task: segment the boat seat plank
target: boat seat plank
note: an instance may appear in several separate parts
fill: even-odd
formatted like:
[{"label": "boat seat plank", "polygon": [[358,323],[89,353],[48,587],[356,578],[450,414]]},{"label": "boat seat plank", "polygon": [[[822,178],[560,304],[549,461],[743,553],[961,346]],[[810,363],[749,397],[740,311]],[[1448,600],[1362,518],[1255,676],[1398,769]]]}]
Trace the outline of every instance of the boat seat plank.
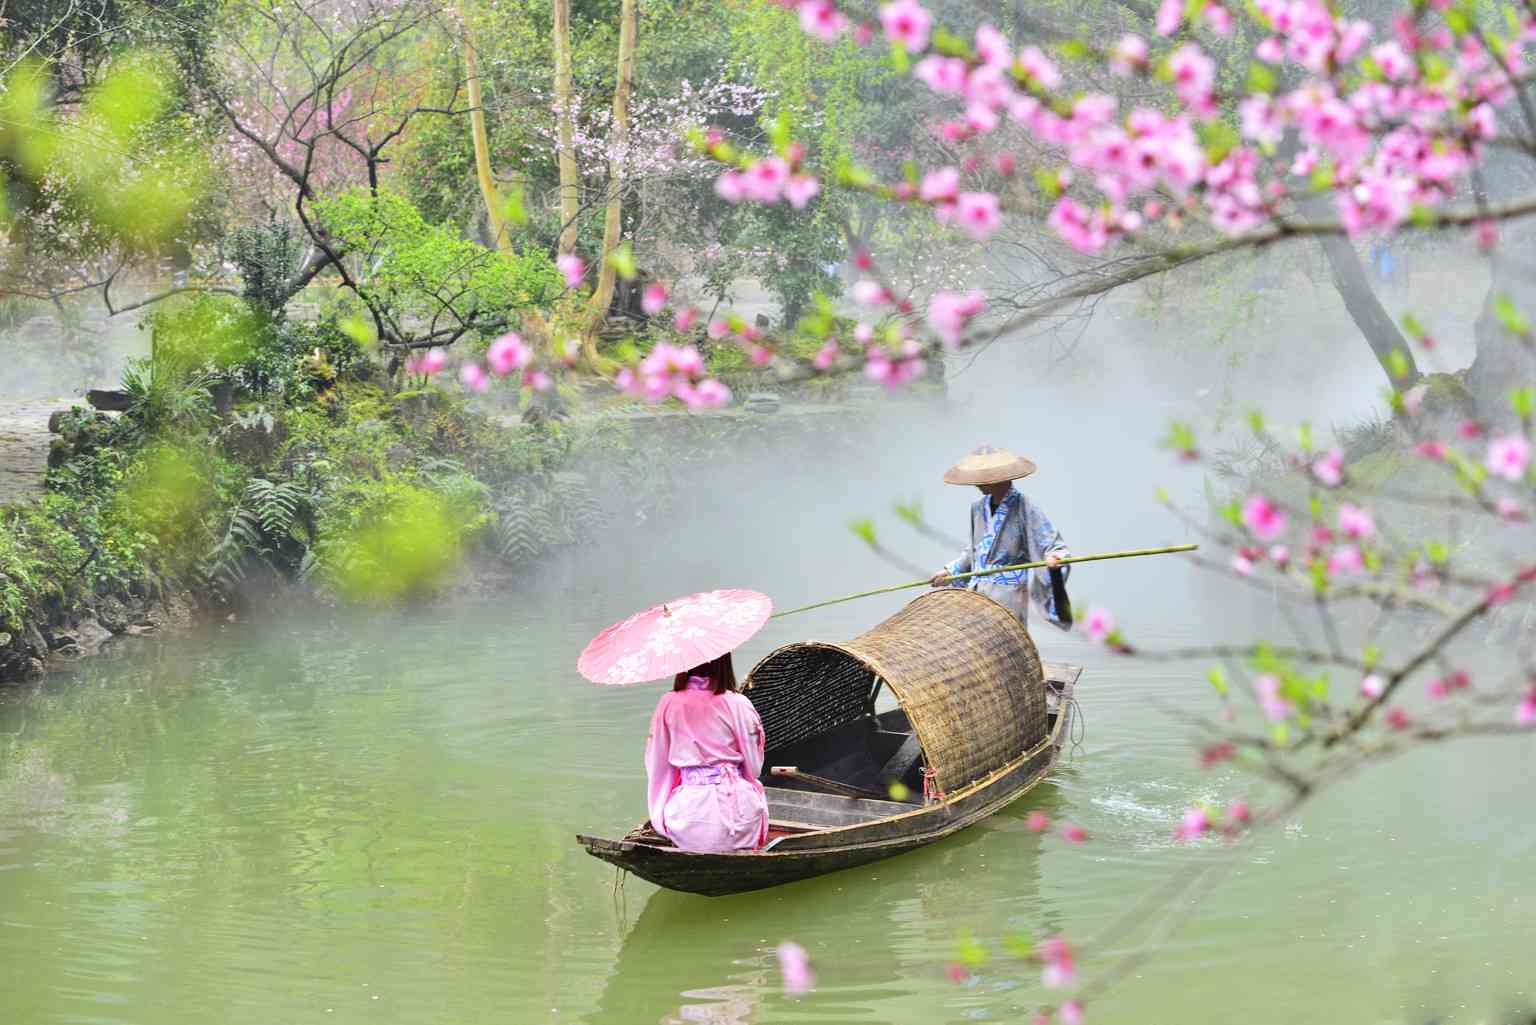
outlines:
[{"label": "boat seat plank", "polygon": [[859,798],[772,787],[766,787],[771,822],[793,823],[811,828],[824,828],[869,822],[911,811],[914,805],[898,802]]},{"label": "boat seat plank", "polygon": [[880,782],[887,786],[903,779],[911,770],[922,755],[922,746],[915,734],[907,734],[901,744],[882,769],[879,775]]}]

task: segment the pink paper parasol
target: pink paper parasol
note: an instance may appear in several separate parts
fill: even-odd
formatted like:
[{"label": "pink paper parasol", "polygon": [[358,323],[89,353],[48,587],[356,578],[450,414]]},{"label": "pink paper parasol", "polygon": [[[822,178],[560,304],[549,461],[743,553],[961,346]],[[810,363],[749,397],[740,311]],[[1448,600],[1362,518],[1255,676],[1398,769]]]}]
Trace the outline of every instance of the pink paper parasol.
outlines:
[{"label": "pink paper parasol", "polygon": [[635,614],[604,629],[585,647],[576,666],[585,678],[600,684],[623,685],[663,679],[729,653],[756,633],[771,615],[772,601],[765,595],[751,590],[725,589],[687,595]]}]

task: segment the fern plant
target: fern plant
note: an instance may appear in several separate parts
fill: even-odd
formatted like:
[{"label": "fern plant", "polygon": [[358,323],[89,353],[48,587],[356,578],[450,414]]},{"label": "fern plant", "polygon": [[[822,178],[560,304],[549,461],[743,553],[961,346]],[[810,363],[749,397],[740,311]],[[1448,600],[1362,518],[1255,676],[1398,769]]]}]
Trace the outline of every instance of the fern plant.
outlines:
[{"label": "fern plant", "polygon": [[254,560],[279,575],[305,580],[314,572],[316,560],[313,550],[313,493],[295,481],[278,482],[257,478],[249,482],[222,538],[202,560],[201,571],[206,580],[230,589],[246,579],[246,567]]}]

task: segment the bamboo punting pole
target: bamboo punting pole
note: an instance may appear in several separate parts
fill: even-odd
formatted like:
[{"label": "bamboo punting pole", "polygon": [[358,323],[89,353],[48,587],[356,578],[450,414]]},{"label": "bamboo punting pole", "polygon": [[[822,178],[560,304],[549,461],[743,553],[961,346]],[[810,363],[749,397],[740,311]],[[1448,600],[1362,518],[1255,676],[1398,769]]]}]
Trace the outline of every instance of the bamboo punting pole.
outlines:
[{"label": "bamboo punting pole", "polygon": [[[851,594],[794,608],[776,613],[769,618],[778,618],[863,598],[929,585],[930,579],[923,579]],[[1058,565],[1185,552],[1199,549],[1197,543],[1164,547],[1129,550],[1068,557],[1058,561]],[[950,576],[945,580],[955,581],[1013,571],[1047,567],[1047,562],[1039,561],[978,570]]]}]

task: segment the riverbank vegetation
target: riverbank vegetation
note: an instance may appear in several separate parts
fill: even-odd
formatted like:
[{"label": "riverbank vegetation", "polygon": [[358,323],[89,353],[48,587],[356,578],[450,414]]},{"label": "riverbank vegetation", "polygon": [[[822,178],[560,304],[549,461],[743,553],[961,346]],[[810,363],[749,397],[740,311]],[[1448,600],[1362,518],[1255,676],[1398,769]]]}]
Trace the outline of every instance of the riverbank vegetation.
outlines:
[{"label": "riverbank vegetation", "polygon": [[[90,294],[115,314],[146,312],[151,354],[127,368],[117,420],[87,412],[64,416],[47,497],[6,514],[0,577],[9,664],[28,669],[55,641],[28,628],[112,600],[194,589],[223,605],[293,580],[352,601],[409,601],[443,587],[463,559],[519,563],[592,532],[610,507],[581,468],[587,455],[638,453],[624,501],[657,475],[648,431],[599,414],[622,400],[708,410],[791,381],[828,389],[859,375],[898,393],[990,343],[1087,319],[1107,294],[1137,287],[1147,335],[1194,333],[1224,345],[1248,329],[1259,258],[1305,262],[1340,302],[1384,392],[1385,420],[1330,444],[1305,423],[1277,426],[1238,395],[1171,423],[1163,443],[1177,464],[1207,475],[1207,511],[1169,510],[1223,554],[1209,564],[1228,584],[1276,594],[1279,627],[1252,643],[1145,652],[1132,624],[1090,604],[1078,618],[1090,638],[1122,656],[1205,661],[1217,711],[1194,719],[1202,764],[1240,763],[1258,790],[1190,808],[1175,834],[1183,842],[1283,823],[1331,783],[1411,748],[1536,726],[1536,655],[1529,628],[1536,362],[1530,187],[1535,138],[1530,11],[1456,3],[1128,2],[1067,11],[1016,5],[1003,20],[962,4],[588,0],[454,5],[404,0],[171,0],[8,20],[5,130],[0,135],[10,228],[2,289],[20,301],[58,303]],[[1485,265],[1470,325],[1388,313],[1376,286],[1418,232],[1453,238]],[[1076,981],[1075,947],[1062,938],[1018,948],[1060,990]],[[1517,624],[1474,682],[1465,645],[1501,616]],[[1089,998],[1140,963],[1108,937]],[[1047,996],[1045,1012],[1071,1024],[1085,1013],[1079,996]],[[767,310],[734,310],[749,281],[772,299]],[[1441,364],[1447,331],[1466,340],[1463,365]]]}]

